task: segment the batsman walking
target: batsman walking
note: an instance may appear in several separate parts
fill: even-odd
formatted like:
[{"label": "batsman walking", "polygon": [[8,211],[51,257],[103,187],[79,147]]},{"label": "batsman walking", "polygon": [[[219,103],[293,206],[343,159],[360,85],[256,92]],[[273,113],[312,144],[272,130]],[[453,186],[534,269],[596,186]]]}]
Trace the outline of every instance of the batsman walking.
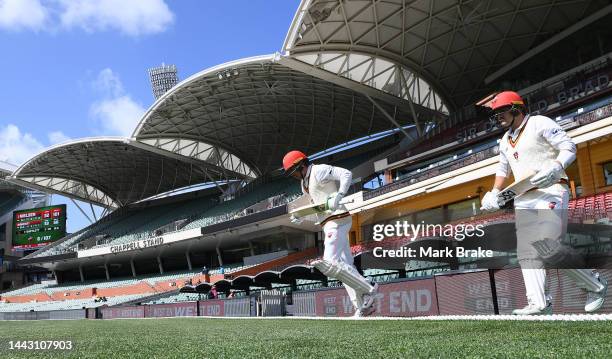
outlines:
[{"label": "batsman walking", "polygon": [[[317,214],[318,223],[322,226],[324,237],[324,252],[322,260],[316,261],[312,264],[325,275],[342,281],[355,309],[355,317],[368,316],[374,312],[374,300],[377,292],[378,284],[373,285],[358,272],[353,263],[353,258],[350,248],[348,235],[352,225],[351,217],[342,201],[349,189],[352,181],[352,174],[349,170],[324,164],[311,164],[305,154],[299,151],[291,151],[283,157],[283,167],[286,174],[300,180],[303,195],[309,195],[312,204],[327,203],[328,212]],[[290,220],[296,224],[302,223],[303,219],[292,215]]]},{"label": "batsman walking", "polygon": [[[493,211],[500,209],[498,195],[511,172],[518,181],[534,173],[530,180],[535,189],[516,197],[514,202],[517,240],[517,257],[522,270],[528,302],[525,308],[513,310],[513,314],[524,315],[551,314],[552,310],[551,298],[545,294],[546,271],[543,252],[550,248],[556,248],[565,236],[567,228],[567,213],[569,197],[568,180],[565,170],[576,158],[576,146],[563,129],[553,120],[545,116],[528,114],[524,101],[518,93],[511,91],[504,91],[478,104],[491,108],[496,121],[507,130],[500,142],[499,164],[492,190],[486,193],[482,201],[482,210]],[[564,269],[564,272],[576,282],[577,286],[587,291],[587,301],[584,308],[586,312],[594,312],[603,306],[607,289],[607,281],[594,270],[586,269]]]}]

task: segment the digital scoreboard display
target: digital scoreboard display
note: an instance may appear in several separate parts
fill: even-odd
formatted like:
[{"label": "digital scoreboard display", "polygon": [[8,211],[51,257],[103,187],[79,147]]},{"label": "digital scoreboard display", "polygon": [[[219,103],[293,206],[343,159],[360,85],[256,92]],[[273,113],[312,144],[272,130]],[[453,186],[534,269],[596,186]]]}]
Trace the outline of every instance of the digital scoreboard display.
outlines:
[{"label": "digital scoreboard display", "polygon": [[61,205],[14,211],[13,214],[13,250],[28,250],[41,248],[65,236],[66,234],[66,204]]}]

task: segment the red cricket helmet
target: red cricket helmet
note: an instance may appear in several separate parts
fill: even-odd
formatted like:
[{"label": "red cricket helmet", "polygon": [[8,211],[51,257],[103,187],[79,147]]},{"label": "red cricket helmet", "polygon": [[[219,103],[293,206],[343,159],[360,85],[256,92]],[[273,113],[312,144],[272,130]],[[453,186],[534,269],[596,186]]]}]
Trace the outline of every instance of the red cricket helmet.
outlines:
[{"label": "red cricket helmet", "polygon": [[289,152],[284,156],[283,161],[283,167],[285,171],[288,175],[292,174],[299,166],[300,164],[304,164],[308,162],[308,157],[301,151],[294,150]]},{"label": "red cricket helmet", "polygon": [[491,99],[490,97],[478,103],[478,104],[489,108],[494,111],[507,107],[511,108],[513,107],[526,106],[521,96],[517,92],[511,91],[504,91],[497,94]]}]

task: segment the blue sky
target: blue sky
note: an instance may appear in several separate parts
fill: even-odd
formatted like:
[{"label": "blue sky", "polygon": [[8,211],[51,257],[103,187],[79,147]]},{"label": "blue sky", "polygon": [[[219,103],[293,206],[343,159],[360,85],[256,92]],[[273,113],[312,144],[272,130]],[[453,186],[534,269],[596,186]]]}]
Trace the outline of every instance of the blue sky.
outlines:
[{"label": "blue sky", "polygon": [[[0,95],[0,159],[18,165],[47,146],[70,139],[104,135],[129,135],[141,114],[154,102],[146,70],[163,62],[177,65],[181,80],[208,67],[236,59],[279,51],[300,0],[129,0],[47,0],[0,0],[0,77],[2,84]],[[54,196],[54,203],[69,203],[68,231],[74,231],[89,223],[69,201],[61,196]]]}]

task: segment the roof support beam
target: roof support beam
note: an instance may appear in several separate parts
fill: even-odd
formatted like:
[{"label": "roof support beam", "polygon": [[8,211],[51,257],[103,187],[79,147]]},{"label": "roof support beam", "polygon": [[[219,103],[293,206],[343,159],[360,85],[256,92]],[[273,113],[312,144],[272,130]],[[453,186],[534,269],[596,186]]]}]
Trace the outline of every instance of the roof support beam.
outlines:
[{"label": "roof support beam", "polygon": [[365,95],[379,111],[392,123],[408,138],[412,140],[414,140],[414,139],[395,119],[395,118],[390,115],[389,114],[384,108],[368,95],[367,94]]},{"label": "roof support beam", "polygon": [[22,180],[15,177],[9,177],[7,181],[23,187],[28,188],[42,192],[60,195],[72,199],[77,199],[77,200],[97,205],[109,210],[113,210],[117,207],[121,206],[123,203],[114,202],[115,206],[109,205],[91,198],[86,198],[75,195],[69,192],[63,191],[58,190],[27,181]]},{"label": "roof support beam", "polygon": [[612,4],[603,8],[581,20],[533,48],[485,78],[485,84],[489,84],[502,76],[519,65],[533,57],[535,55],[543,51],[588,25],[604,17],[612,12]]},{"label": "roof support beam", "polygon": [[[174,152],[143,142],[148,139],[139,139],[138,141],[134,141],[130,144],[136,147],[151,152],[192,164],[200,167],[210,169],[218,173],[224,173],[226,178],[236,177],[237,178],[248,178],[243,174],[224,168],[220,163],[215,164],[192,157],[185,156],[179,153]],[[211,145],[215,151],[218,151],[218,147]],[[172,139],[178,142],[179,138]],[[221,160],[221,155],[216,156]],[[165,139],[171,138],[169,136]]]},{"label": "roof support beam", "polygon": [[[226,190],[207,172],[209,171],[205,171],[205,175],[213,182],[216,187],[216,188],[220,190],[222,194],[226,194]],[[229,184],[231,182],[227,179],[226,178],[225,183],[222,182],[222,184]]]},{"label": "roof support beam", "polygon": [[[450,95],[441,87],[436,85],[437,83],[420,65],[413,62],[408,59],[385,49],[377,49],[374,51],[371,46],[355,44],[353,46],[346,44],[329,43],[323,51],[330,52],[355,53],[382,58],[394,63],[405,67],[416,74],[425,81],[440,95],[449,109],[453,109],[456,107]],[[307,74],[332,82],[334,80],[323,77],[316,72],[312,70],[311,66],[301,67],[293,67],[288,61],[301,62],[291,57],[307,53],[314,53],[322,51],[319,45],[300,45],[299,51],[293,51],[290,56],[281,56],[278,62],[283,65]],[[337,83],[338,84],[350,88],[352,87]],[[393,97],[394,96],[383,93],[384,94]]]},{"label": "roof support beam", "polygon": [[414,104],[410,95],[410,91],[409,88],[407,88],[406,84],[407,82],[404,76],[402,71],[399,71],[399,76],[401,79],[400,83],[405,89],[405,90],[408,94],[407,99],[409,104],[410,110],[413,116],[413,120],[416,126],[417,132],[419,136],[422,136],[422,128],[419,120],[419,116],[415,109]]},{"label": "roof support beam", "polygon": [[[324,80],[343,87],[356,91],[365,95],[374,97],[405,110],[409,113],[410,109],[406,100],[392,95],[366,85],[360,84],[354,81],[318,68],[304,62],[287,57],[281,57],[278,63],[293,69]],[[440,113],[431,109],[418,105],[419,109],[420,110],[432,116],[440,116]]]},{"label": "roof support beam", "polygon": [[95,223],[91,219],[87,214],[74,199],[70,198],[70,199],[74,205],[78,208],[81,213],[88,219],[90,223]]},{"label": "roof support beam", "polygon": [[94,209],[93,206],[93,204],[91,203],[89,203],[90,207],[94,220],[95,218],[96,223],[98,219]]}]

